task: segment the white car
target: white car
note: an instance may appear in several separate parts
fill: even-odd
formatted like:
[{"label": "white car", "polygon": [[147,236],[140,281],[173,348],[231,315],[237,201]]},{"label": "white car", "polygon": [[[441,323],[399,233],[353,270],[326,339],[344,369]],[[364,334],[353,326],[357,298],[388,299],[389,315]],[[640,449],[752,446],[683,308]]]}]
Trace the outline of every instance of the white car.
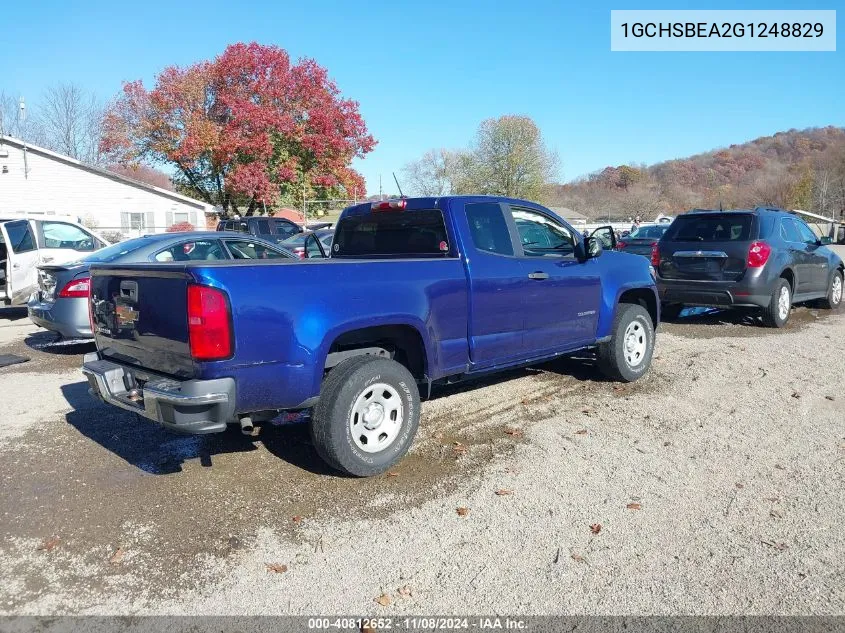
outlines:
[{"label": "white car", "polygon": [[38,288],[38,264],[61,264],[78,258],[108,245],[108,241],[78,223],[64,219],[36,219],[30,218],[12,219],[0,217],[0,304],[11,305],[25,304],[32,292]]}]

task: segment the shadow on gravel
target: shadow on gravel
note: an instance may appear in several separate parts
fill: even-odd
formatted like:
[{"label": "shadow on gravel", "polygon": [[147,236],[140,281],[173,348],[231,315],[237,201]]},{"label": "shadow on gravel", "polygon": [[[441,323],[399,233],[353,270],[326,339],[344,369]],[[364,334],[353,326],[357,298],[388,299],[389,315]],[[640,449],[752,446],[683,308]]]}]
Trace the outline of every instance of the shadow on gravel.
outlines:
[{"label": "shadow on gravel", "polygon": [[[753,336],[766,336],[779,333],[781,329],[767,327],[763,322],[760,310],[738,308],[728,309],[705,307],[694,307],[683,310],[678,318],[665,320],[662,324],[668,326],[666,331],[692,338],[710,338],[722,336],[732,337]],[[789,321],[783,330],[798,329],[827,317],[831,311],[804,305],[792,307]]]},{"label": "shadow on gravel", "polygon": [[61,386],[64,397],[74,410],[66,414],[66,421],[84,435],[137,468],[150,474],[163,475],[181,472],[184,462],[198,458],[203,467],[212,467],[214,455],[257,450],[253,440],[234,431],[210,435],[183,435],[172,433],[138,415],[101,403],[88,394],[88,382],[81,382]]},{"label": "shadow on gravel", "polygon": [[93,340],[83,339],[63,339],[58,333],[47,331],[40,331],[27,336],[24,341],[27,346],[32,349],[47,353],[66,356],[82,354],[96,350]]}]

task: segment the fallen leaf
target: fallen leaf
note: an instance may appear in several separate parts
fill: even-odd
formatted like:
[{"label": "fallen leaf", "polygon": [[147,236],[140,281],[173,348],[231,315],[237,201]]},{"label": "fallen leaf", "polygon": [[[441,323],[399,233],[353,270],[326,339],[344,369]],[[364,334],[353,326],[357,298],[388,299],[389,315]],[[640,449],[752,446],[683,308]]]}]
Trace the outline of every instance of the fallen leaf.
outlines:
[{"label": "fallen leaf", "polygon": [[825,398],[826,400],[833,401],[835,400],[835,397],[831,395],[826,395]]},{"label": "fallen leaf", "polygon": [[517,428],[506,427],[504,431],[507,435],[518,438],[524,436],[524,430]]},{"label": "fallen leaf", "polygon": [[588,407],[586,407],[581,410],[581,411],[583,414],[588,415],[588,416],[592,414],[592,409]]},{"label": "fallen leaf", "polygon": [[641,509],[641,505],[640,503],[632,502],[633,503],[629,503],[626,505],[626,509],[633,510],[639,510]]},{"label": "fallen leaf", "polygon": [[44,541],[39,545],[38,549],[48,552],[52,551],[60,542],[59,537],[54,536]]},{"label": "fallen leaf", "polygon": [[796,399],[800,399],[801,395],[797,392],[793,392],[791,396],[792,398]]},{"label": "fallen leaf", "polygon": [[118,547],[118,548],[109,559],[109,563],[114,565],[121,563],[125,555],[125,551],[122,547]]},{"label": "fallen leaf", "polygon": [[495,491],[496,496],[501,496],[512,495],[514,491],[510,489],[506,489],[502,488],[504,489],[499,489]]},{"label": "fallen leaf", "polygon": [[459,455],[464,454],[467,452],[467,447],[461,443],[456,441],[453,446],[453,451],[454,449],[455,454]]},{"label": "fallen leaf", "polygon": [[742,483],[738,482],[735,485],[735,487],[738,489],[743,489],[744,487],[744,485]]},{"label": "fallen leaf", "polygon": [[778,510],[774,509],[772,509],[769,513],[771,517],[776,518],[783,518],[783,515]]},{"label": "fallen leaf", "polygon": [[387,477],[396,477],[398,476],[398,472],[391,471],[386,474]]},{"label": "fallen leaf", "polygon": [[457,514],[462,517],[467,516],[469,512],[469,508],[465,507],[457,507],[456,510]]},{"label": "fallen leaf", "polygon": [[378,604],[385,607],[389,605],[391,602],[391,597],[386,594],[382,594],[382,595],[375,599],[374,601]]},{"label": "fallen leaf", "polygon": [[592,533],[596,535],[600,533],[602,528],[601,524],[596,523],[589,526]]},{"label": "fallen leaf", "polygon": [[788,547],[784,542],[778,543],[772,540],[761,540],[761,543],[768,546],[773,548],[779,551],[782,551],[788,548]]},{"label": "fallen leaf", "polygon": [[526,398],[523,398],[521,402],[522,405],[528,405],[530,401]]},{"label": "fallen leaf", "polygon": [[582,556],[574,552],[571,553],[571,558],[575,561],[579,563],[585,562],[585,558]]},{"label": "fallen leaf", "polygon": [[298,515],[292,517],[292,521],[295,523],[301,523],[302,521],[302,517]]},{"label": "fallen leaf", "polygon": [[404,597],[408,597],[412,596],[412,590],[410,586],[409,585],[405,585],[400,588],[397,591],[399,595]]},{"label": "fallen leaf", "polygon": [[577,435],[585,435],[589,432],[585,429],[581,429],[577,431],[574,433]]},{"label": "fallen leaf", "polygon": [[671,445],[671,442],[669,441],[665,441],[663,445],[665,447],[667,447]]},{"label": "fallen leaf", "polygon": [[276,574],[284,573],[288,571],[288,566],[283,564],[277,563],[271,564],[266,564],[266,568],[268,572],[278,573]]},{"label": "fallen leaf", "polygon": [[781,470],[785,470],[787,469],[783,466],[779,464],[775,464],[774,468]]}]

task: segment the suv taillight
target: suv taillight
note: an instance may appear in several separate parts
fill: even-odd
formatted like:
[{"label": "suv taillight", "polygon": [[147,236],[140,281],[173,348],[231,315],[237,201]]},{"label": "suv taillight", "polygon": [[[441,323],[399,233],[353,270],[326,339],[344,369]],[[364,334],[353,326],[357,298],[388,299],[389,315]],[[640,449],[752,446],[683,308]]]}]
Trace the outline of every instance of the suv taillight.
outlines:
[{"label": "suv taillight", "polygon": [[747,264],[749,268],[758,268],[764,266],[768,260],[771,253],[771,247],[766,242],[760,241],[755,241],[750,244],[747,260]]},{"label": "suv taillight", "polygon": [[84,277],[82,278],[72,280],[63,287],[58,296],[61,298],[85,298],[89,296],[90,290],[90,277]]},{"label": "suv taillight", "polygon": [[660,261],[660,256],[659,252],[658,243],[656,242],[651,244],[651,265],[656,269],[658,268]]},{"label": "suv taillight", "polygon": [[232,355],[232,331],[228,298],[223,291],[207,286],[192,284],[188,285],[187,303],[189,338],[191,355],[194,359],[206,361],[227,359]]}]

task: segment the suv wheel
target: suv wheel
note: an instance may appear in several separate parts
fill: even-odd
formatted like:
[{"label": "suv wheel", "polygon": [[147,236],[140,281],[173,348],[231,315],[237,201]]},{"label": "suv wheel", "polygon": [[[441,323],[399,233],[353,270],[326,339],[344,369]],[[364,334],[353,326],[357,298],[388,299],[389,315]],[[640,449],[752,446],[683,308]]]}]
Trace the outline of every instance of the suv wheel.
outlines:
[{"label": "suv wheel", "polygon": [[831,278],[826,298],[822,302],[823,307],[834,310],[839,308],[841,304],[843,295],[843,275],[841,271],[835,270]]},{"label": "suv wheel", "polygon": [[420,415],[420,400],[416,381],[407,368],[395,361],[383,358],[360,356],[343,362],[329,372],[323,384],[320,397],[311,422],[311,435],[316,451],[329,466],[350,475],[362,477],[376,475],[386,471],[405,455],[417,431]]},{"label": "suv wheel", "polygon": [[792,297],[791,288],[788,282],[784,278],[779,278],[774,288],[769,304],[763,311],[763,319],[765,324],[770,327],[780,328],[785,326],[789,318],[791,307]]},{"label": "suv wheel", "polygon": [[649,368],[652,357],[655,339],[653,326],[650,315],[643,306],[632,304],[619,304],[613,326],[611,340],[598,346],[598,365],[602,372],[612,379],[631,383],[644,375]]}]

